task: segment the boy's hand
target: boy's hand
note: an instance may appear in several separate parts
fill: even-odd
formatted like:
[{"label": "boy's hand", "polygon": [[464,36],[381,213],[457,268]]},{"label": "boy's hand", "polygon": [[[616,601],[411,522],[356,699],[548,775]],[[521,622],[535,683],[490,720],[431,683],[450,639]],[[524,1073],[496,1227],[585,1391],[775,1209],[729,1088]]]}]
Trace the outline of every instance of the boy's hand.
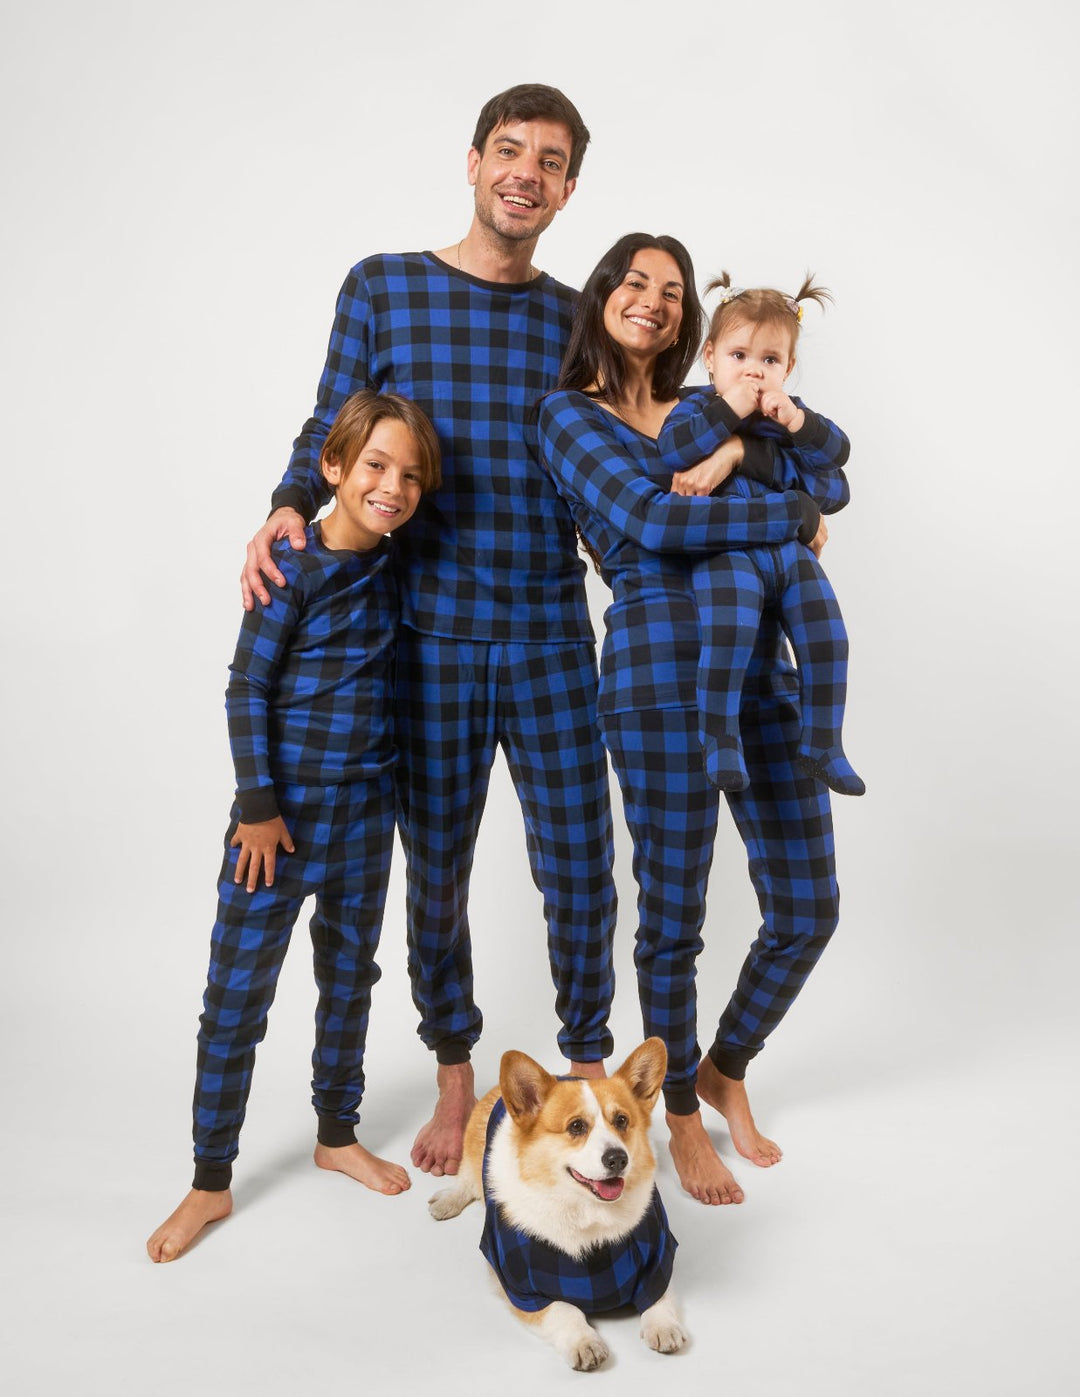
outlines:
[{"label": "boy's hand", "polygon": [[814,538],[808,546],[814,554],[816,558],[820,559],[823,550],[828,540],[828,529],[823,515],[819,522],[818,531]]},{"label": "boy's hand", "polygon": [[721,396],[741,419],[747,417],[758,408],[760,391],[760,385],[750,380],[740,379],[726,390]]},{"label": "boy's hand", "polygon": [[780,390],[767,390],[760,395],[759,409],[762,414],[777,421],[788,431],[793,434],[800,430],[805,420],[805,413],[795,405],[789,396]]},{"label": "boy's hand", "polygon": [[736,435],[729,438],[713,453],[689,469],[673,475],[671,492],[682,496],[708,496],[731,475],[743,459],[744,447],[742,438]]},{"label": "boy's hand", "polygon": [[285,579],[273,562],[270,550],[273,543],[287,537],[293,549],[302,550],[306,547],[305,523],[301,515],[292,508],[285,507],[275,510],[247,546],[246,561],[241,574],[241,585],[244,610],[253,611],[255,597],[264,605],[269,605],[270,597],[261,575],[262,571],[278,586],[285,586]]},{"label": "boy's hand", "polygon": [[295,852],[295,847],[283,818],[279,815],[272,820],[253,824],[239,823],[229,845],[240,848],[234,880],[238,884],[242,882],[247,871],[247,892],[252,893],[256,890],[260,869],[263,871],[266,888],[273,886],[277,855],[277,849],[279,844],[289,853]]}]

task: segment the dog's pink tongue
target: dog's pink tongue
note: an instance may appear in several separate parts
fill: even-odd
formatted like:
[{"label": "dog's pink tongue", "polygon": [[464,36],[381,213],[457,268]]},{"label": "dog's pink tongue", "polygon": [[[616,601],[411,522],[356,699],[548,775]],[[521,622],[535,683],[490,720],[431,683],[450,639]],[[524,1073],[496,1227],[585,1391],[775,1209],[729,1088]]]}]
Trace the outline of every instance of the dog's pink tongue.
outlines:
[{"label": "dog's pink tongue", "polygon": [[593,1180],[594,1187],[598,1195],[605,1201],[613,1201],[620,1196],[624,1186],[624,1180],[620,1178],[608,1180]]}]

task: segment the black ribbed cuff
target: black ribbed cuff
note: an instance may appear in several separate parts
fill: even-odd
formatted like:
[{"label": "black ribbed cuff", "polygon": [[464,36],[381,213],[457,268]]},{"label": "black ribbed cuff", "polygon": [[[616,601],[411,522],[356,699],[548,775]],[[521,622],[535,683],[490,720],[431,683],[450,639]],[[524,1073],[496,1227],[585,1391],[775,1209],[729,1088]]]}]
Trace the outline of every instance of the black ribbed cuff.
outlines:
[{"label": "black ribbed cuff", "polygon": [[329,1148],[341,1148],[356,1143],[355,1123],[341,1121],[333,1117],[317,1115],[318,1125],[317,1138],[319,1143]]},{"label": "black ribbed cuff", "polygon": [[210,1192],[222,1192],[230,1189],[232,1174],[232,1162],[203,1161],[196,1158],[192,1189]]},{"label": "black ribbed cuff", "polygon": [[254,824],[266,822],[275,819],[280,813],[274,786],[258,787],[236,793],[236,800],[240,813],[240,821],[246,824]]},{"label": "black ribbed cuff", "polygon": [[272,497],[270,515],[282,508],[291,508],[301,515],[306,523],[310,523],[315,514],[319,510],[312,510],[310,501],[299,487],[292,486],[282,488],[274,493]]},{"label": "black ribbed cuff", "polygon": [[471,1053],[471,1045],[462,1039],[448,1038],[436,1044],[434,1048],[437,1062],[441,1065],[459,1065],[470,1061]]},{"label": "black ribbed cuff", "polygon": [[741,1081],[745,1078],[747,1067],[750,1057],[746,1055],[735,1055],[724,1049],[719,1047],[715,1043],[708,1049],[708,1056],[718,1071],[728,1078]]},{"label": "black ribbed cuff", "polygon": [[744,446],[743,458],[738,467],[738,474],[775,489],[775,463],[772,440],[761,437],[749,436],[743,438]]},{"label": "black ribbed cuff", "polygon": [[684,1116],[692,1115],[700,1109],[700,1105],[694,1084],[685,1084],[672,1088],[664,1087],[663,1092],[666,1111],[673,1115]]},{"label": "black ribbed cuff", "polygon": [[820,524],[821,510],[812,498],[807,494],[801,491],[794,491],[798,497],[801,517],[801,522],[797,535],[798,540],[807,545],[811,543],[817,534]]}]

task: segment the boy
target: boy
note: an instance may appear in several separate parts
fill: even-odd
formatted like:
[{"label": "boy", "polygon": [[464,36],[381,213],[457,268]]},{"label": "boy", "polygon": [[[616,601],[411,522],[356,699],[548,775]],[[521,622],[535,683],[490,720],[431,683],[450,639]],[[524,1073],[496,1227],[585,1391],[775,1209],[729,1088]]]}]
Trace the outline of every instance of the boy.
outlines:
[{"label": "boy", "polygon": [[200,1027],[194,1110],[195,1174],[191,1192],[146,1244],[152,1261],[169,1261],[180,1255],[206,1224],[231,1213],[231,1171],[249,1092],[256,1045],[262,1038],[291,930],[306,895],[317,896],[311,927],[318,995],[312,1100],[319,1120],[315,1164],[345,1173],[378,1192],[395,1195],[410,1187],[404,1168],[371,1155],[355,1139],[371,988],[381,973],[374,962],[386,893],[394,824],[392,713],[392,664],[398,609],[388,534],[411,518],[423,492],[440,484],[440,453],[434,430],[422,411],[405,398],[362,390],[344,403],[321,451],[320,468],[335,497],[333,513],[308,527],[302,552],[280,544],[274,557],[287,585],[275,588],[270,605],[245,614],[225,701],[238,787],[219,885],[219,905]]}]

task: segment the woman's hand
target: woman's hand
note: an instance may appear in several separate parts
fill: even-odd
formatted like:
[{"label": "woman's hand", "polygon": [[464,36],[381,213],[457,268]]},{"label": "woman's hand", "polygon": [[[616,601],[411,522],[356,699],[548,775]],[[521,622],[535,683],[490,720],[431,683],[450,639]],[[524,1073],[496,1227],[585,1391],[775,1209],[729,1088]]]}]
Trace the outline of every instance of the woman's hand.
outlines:
[{"label": "woman's hand", "polygon": [[819,522],[818,530],[814,538],[808,546],[817,558],[820,559],[821,554],[828,539],[828,530],[824,516],[822,516]]},{"label": "woman's hand", "polygon": [[260,869],[263,873],[266,888],[273,886],[279,844],[289,853],[296,851],[283,817],[279,815],[272,820],[251,824],[239,823],[229,845],[240,848],[234,879],[237,884],[242,882],[247,871],[247,892],[252,893],[256,890]]},{"label": "woman's hand", "polygon": [[731,475],[743,459],[744,445],[741,436],[732,436],[713,453],[688,470],[678,472],[673,476],[671,489],[673,493],[683,496],[708,496]]}]

